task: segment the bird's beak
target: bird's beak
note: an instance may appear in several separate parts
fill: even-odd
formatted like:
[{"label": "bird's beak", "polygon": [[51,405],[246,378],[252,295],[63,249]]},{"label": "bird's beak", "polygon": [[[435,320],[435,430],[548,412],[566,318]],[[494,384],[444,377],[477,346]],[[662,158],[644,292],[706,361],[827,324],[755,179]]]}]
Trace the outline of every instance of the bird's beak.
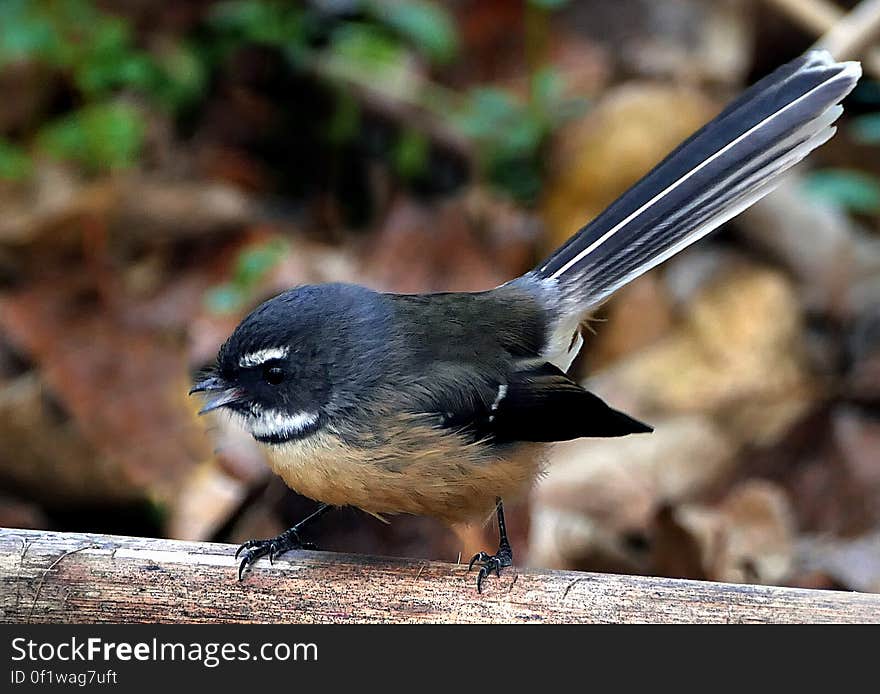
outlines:
[{"label": "bird's beak", "polygon": [[198,414],[202,415],[235,402],[241,398],[242,393],[239,389],[231,387],[226,381],[216,376],[210,376],[200,381],[193,386],[189,392],[190,395],[197,393],[211,393],[218,392],[219,394],[211,399],[199,410]]}]

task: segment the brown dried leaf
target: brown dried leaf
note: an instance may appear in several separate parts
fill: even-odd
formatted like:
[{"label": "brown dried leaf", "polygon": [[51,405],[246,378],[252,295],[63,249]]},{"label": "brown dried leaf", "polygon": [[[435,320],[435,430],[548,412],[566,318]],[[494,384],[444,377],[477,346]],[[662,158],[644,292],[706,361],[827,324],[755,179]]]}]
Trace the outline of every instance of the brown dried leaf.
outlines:
[{"label": "brown dried leaf", "polygon": [[626,356],[646,347],[661,338],[671,329],[673,321],[672,302],[665,285],[655,273],[649,273],[619,291],[609,303],[600,321],[591,325],[596,334],[588,340],[588,357],[591,370],[600,370]]},{"label": "brown dried leaf", "polygon": [[880,524],[880,483],[877,466],[879,445],[877,434],[879,423],[872,415],[851,406],[819,407],[800,420],[777,444],[765,449],[752,449],[744,458],[739,473],[740,477],[763,476],[783,486],[797,503],[795,508],[800,529],[814,533],[829,532],[841,535],[859,535],[869,532]]},{"label": "brown dried leaf", "polygon": [[779,273],[765,268],[736,264],[717,273],[686,308],[685,321],[666,338],[593,379],[595,387],[613,399],[643,412],[713,412],[722,415],[726,426],[741,442],[764,443],[773,441],[801,416],[815,395],[813,385],[808,377],[802,348],[800,308],[790,283]]},{"label": "brown dried leaf", "polygon": [[0,494],[0,527],[9,528],[42,529],[49,527],[49,521],[43,512],[36,504],[18,499],[4,494]]},{"label": "brown dried leaf", "polygon": [[428,207],[408,198],[399,198],[393,206],[383,227],[372,239],[364,261],[364,281],[371,286],[397,292],[456,291],[485,290],[508,280],[527,269],[532,259],[533,242],[538,230],[537,220],[525,213],[483,194],[478,193],[467,197],[461,197]]},{"label": "brown dried leaf", "polygon": [[717,485],[729,472],[734,450],[730,442],[708,418],[697,416],[680,416],[656,421],[654,433],[617,439],[585,439],[559,444],[554,448],[547,476],[538,483],[533,496],[533,518],[528,561],[534,565],[600,570],[647,570],[645,550],[651,524],[658,509],[668,504],[698,498]]},{"label": "brown dried leaf", "polygon": [[874,592],[880,592],[880,532],[873,533],[851,539],[824,537],[807,537],[800,540],[797,545],[798,563],[797,585],[803,585],[804,579],[817,574],[823,574],[829,577],[836,585],[845,589]]},{"label": "brown dried leaf", "polygon": [[94,502],[130,501],[141,496],[139,491],[117,466],[110,463],[85,439],[75,424],[50,396],[51,391],[35,372],[30,372],[0,386],[0,476],[8,484],[27,493],[29,497],[48,503],[73,505]]},{"label": "brown dried leaf", "polygon": [[83,277],[33,283],[29,288],[4,297],[0,303],[0,324],[17,346],[38,365],[47,385],[74,419],[81,434],[106,462],[112,479],[123,478],[123,488],[136,487],[167,501],[176,493],[179,481],[195,463],[210,458],[210,450],[195,414],[195,404],[185,398],[190,378],[180,339],[130,320],[137,314],[137,304],[124,306],[120,311],[108,308],[95,293],[93,282]]},{"label": "brown dried leaf", "polygon": [[178,496],[166,523],[166,532],[173,538],[186,540],[203,541],[211,539],[241,504],[247,494],[246,486],[239,480],[227,474],[212,461],[206,461],[195,468],[186,480],[182,481]]},{"label": "brown dried leaf", "polygon": [[595,107],[582,119],[564,129],[556,139],[552,155],[553,173],[543,205],[543,214],[548,226],[547,251],[559,246],[584,224],[597,215],[695,130],[710,119],[718,109],[694,89],[647,83],[633,83],[610,90]]},{"label": "brown dried leaf", "polygon": [[653,533],[655,540],[652,550],[652,569],[661,575],[742,583],[777,584],[785,580],[791,569],[793,554],[793,515],[787,496],[781,488],[768,482],[752,480],[735,487],[718,506],[710,507],[699,504],[687,504],[663,509],[657,516]]}]

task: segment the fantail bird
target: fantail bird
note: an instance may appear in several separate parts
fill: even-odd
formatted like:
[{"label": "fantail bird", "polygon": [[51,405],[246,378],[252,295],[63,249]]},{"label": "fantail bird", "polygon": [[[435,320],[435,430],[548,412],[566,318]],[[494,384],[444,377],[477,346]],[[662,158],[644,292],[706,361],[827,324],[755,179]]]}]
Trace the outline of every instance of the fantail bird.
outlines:
[{"label": "fantail bird", "polygon": [[835,62],[826,51],[812,51],[756,83],[543,262],[524,275],[487,292],[397,295],[341,283],[294,288],[264,303],[243,320],[220,349],[215,369],[191,389],[213,395],[201,412],[225,408],[265,447],[272,468],[293,490],[322,503],[315,513],[274,539],[248,541],[240,547],[239,578],[261,556],[274,557],[291,548],[309,547],[301,538],[304,527],[333,506],[352,505],[375,515],[405,513],[435,516],[450,522],[483,520],[496,508],[501,542],[496,554],[479,553],[469,564],[479,563],[478,591],[487,575],[512,563],[501,500],[523,496],[542,470],[544,448],[551,442],[584,437],[609,437],[651,431],[650,427],[612,408],[565,375],[582,344],[581,324],[612,293],[707,234],[773,190],[784,172],[834,135],[833,123],[843,111],[839,103],[853,88],[862,72],[857,62]]}]

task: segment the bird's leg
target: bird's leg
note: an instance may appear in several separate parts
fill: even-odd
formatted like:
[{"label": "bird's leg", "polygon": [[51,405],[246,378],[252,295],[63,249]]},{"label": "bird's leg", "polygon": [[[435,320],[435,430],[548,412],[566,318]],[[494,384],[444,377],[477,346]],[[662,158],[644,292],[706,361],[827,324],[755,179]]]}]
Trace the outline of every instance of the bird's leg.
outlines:
[{"label": "bird's leg", "polygon": [[238,572],[238,580],[241,581],[244,574],[259,558],[268,555],[270,563],[284,552],[293,549],[315,549],[315,545],[302,540],[300,533],[307,525],[311,524],[331,508],[330,504],[322,504],[317,510],[295,525],[274,538],[263,540],[250,540],[240,545],[235,554],[235,559],[243,552]]},{"label": "bird's leg", "polygon": [[494,571],[499,578],[501,568],[512,566],[513,554],[507,535],[502,501],[499,496],[496,501],[500,540],[499,549],[496,554],[490,555],[485,552],[479,552],[469,561],[468,572],[477,564],[481,565],[477,580],[478,592],[482,593],[482,582]]}]

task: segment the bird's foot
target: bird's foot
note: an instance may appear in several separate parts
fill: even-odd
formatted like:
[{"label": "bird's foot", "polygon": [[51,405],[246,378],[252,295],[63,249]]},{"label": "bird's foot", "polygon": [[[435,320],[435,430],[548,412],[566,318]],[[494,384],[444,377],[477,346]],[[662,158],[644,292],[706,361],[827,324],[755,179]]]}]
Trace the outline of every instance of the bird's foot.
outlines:
[{"label": "bird's foot", "polygon": [[501,569],[512,565],[513,556],[511,546],[506,543],[502,543],[498,551],[495,555],[490,555],[485,552],[479,552],[470,560],[467,571],[471,571],[475,564],[479,564],[480,568],[477,578],[477,584],[478,592],[482,593],[482,582],[494,571],[499,578]]},{"label": "bird's foot", "polygon": [[245,572],[260,558],[268,555],[271,564],[275,559],[288,550],[297,549],[315,549],[315,544],[307,542],[303,542],[295,528],[292,528],[274,538],[263,540],[250,540],[240,545],[235,554],[236,559],[243,553],[242,559],[239,565],[238,574],[238,580],[241,581]]}]

